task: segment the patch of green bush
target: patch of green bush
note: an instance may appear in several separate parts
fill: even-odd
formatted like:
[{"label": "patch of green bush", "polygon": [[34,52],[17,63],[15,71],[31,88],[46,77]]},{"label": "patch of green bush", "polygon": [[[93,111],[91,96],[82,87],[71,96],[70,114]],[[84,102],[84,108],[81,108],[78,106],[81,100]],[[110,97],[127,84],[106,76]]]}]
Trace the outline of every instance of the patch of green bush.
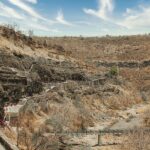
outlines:
[{"label": "patch of green bush", "polygon": [[109,74],[112,78],[112,76],[117,76],[119,73],[118,67],[117,66],[113,66],[113,68],[112,66],[109,72]]}]

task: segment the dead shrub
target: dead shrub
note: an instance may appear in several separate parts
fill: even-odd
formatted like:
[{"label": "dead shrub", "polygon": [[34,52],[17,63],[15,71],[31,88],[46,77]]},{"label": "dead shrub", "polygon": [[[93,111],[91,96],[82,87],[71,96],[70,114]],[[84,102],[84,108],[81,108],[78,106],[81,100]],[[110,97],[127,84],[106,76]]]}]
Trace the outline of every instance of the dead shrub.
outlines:
[{"label": "dead shrub", "polygon": [[146,112],[145,110],[144,117],[144,126],[146,127],[150,127],[150,112],[149,108]]}]

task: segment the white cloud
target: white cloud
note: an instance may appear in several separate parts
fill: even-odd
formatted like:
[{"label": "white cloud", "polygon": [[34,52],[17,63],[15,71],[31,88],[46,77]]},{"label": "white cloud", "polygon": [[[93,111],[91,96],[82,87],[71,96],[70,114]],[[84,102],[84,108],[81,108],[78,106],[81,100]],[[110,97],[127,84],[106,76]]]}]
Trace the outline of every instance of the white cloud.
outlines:
[{"label": "white cloud", "polygon": [[35,4],[37,3],[37,0],[25,0],[25,1]]},{"label": "white cloud", "polygon": [[57,29],[51,29],[48,27],[44,25],[37,23],[33,23],[32,21],[32,23],[28,25],[28,27],[33,29],[34,30],[39,30],[43,31],[52,32],[58,33],[60,31]]},{"label": "white cloud", "polygon": [[111,15],[112,11],[113,13],[114,7],[113,0],[98,0],[98,10],[89,9],[85,8],[82,10],[87,14],[92,15],[100,18],[104,20],[109,20],[110,19],[109,15]]},{"label": "white cloud", "polygon": [[0,16],[8,17],[11,18],[12,17],[18,19],[24,19],[24,17],[22,16],[14,10],[14,9],[7,6],[1,2],[0,3],[0,8],[1,12],[0,10]]},{"label": "white cloud", "polygon": [[73,25],[69,22],[65,20],[62,10],[60,10],[60,12],[59,10],[56,18],[56,21],[61,24],[69,26],[71,26]]},{"label": "white cloud", "polygon": [[[55,29],[53,25],[56,27],[57,24],[62,24],[68,26],[72,26],[72,24],[64,19],[64,16],[62,11],[59,11],[57,15],[57,18],[53,20],[50,20],[44,17],[35,10],[28,4],[35,4],[39,1],[37,0],[6,0],[8,1],[13,5],[17,6],[20,9],[14,8],[16,9],[7,6],[7,5],[1,2],[0,3],[0,16],[3,16],[3,18],[0,18],[0,20],[3,20],[3,23],[12,24],[15,22],[20,28],[21,30],[25,30],[26,31],[30,29],[33,29],[36,33],[40,33],[44,32],[46,34],[56,33],[60,33],[61,31],[57,29]],[[10,20],[10,18],[15,18],[12,20]],[[25,19],[29,18],[28,19],[28,20]]]},{"label": "white cloud", "polygon": [[87,25],[90,26],[94,24],[91,22],[85,21],[81,20],[83,21],[75,21],[74,23],[78,24],[81,25],[79,24],[83,25]]},{"label": "white cloud", "polygon": [[37,0],[8,0],[10,3],[18,7],[33,17],[33,19],[36,19],[34,20],[38,19],[42,20],[50,24],[61,24],[69,26],[71,26],[73,25],[69,22],[65,20],[64,16],[62,11],[60,10],[57,15],[56,20],[50,20],[44,17],[38,13],[31,7],[22,1],[29,1],[27,2],[37,3]]},{"label": "white cloud", "polygon": [[147,6],[145,7],[141,5],[137,6],[138,7],[133,9],[131,8],[127,8],[125,13],[121,14],[119,19],[118,19],[113,16],[111,16],[113,12],[114,8],[114,0],[98,0],[98,10],[88,9],[83,9],[83,11],[87,14],[92,15],[109,22],[111,25],[115,25],[126,28],[131,29],[140,29],[150,27],[150,6]]},{"label": "white cloud", "polygon": [[22,0],[7,0],[14,5],[15,5],[25,11],[32,16],[38,18],[43,19],[40,15],[29,6],[25,4]]},{"label": "white cloud", "polygon": [[[0,2],[0,16],[2,16],[6,18],[3,22],[4,23],[9,24],[13,24],[15,22],[19,27],[22,31],[26,31],[26,33],[29,29],[33,29],[36,33],[40,32],[51,33],[57,33],[61,32],[59,30],[54,28],[54,29],[49,26],[53,24],[54,23],[56,23],[56,21],[51,21],[43,17],[39,14],[31,7],[25,3],[25,1],[31,3],[36,4],[37,2],[37,0],[8,0],[10,3],[18,7],[32,17],[28,17],[28,21],[26,20],[27,18],[27,16],[23,15],[23,16],[18,13],[15,9],[11,8],[4,4],[5,3]],[[13,22],[8,19],[7,20],[8,16],[10,18],[16,18],[12,20],[14,21]],[[25,20],[20,20],[20,19],[24,19]]]},{"label": "white cloud", "polygon": [[[37,19],[39,19],[43,20],[52,24],[53,23],[55,23],[51,20],[49,20],[45,18],[35,11],[33,8],[26,4],[21,0],[8,0],[10,3],[18,7],[23,10],[27,13],[33,17]],[[32,0],[31,0],[27,0],[31,2],[32,1],[33,2],[37,2]]]},{"label": "white cloud", "polygon": [[150,27],[150,6],[148,7],[143,7],[139,6],[138,9],[131,9],[127,8],[126,10],[125,17],[117,23],[120,25],[126,27],[130,29],[137,28]]}]

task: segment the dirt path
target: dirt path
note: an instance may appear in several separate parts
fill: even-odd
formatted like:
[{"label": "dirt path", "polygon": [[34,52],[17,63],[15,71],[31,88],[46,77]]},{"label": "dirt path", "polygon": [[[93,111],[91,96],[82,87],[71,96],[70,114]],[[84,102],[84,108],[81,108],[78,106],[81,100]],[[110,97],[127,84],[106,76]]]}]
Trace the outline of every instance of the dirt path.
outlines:
[{"label": "dirt path", "polygon": [[115,129],[113,130],[117,129],[121,130],[130,129],[134,129],[135,127],[139,127],[143,126],[143,118],[144,112],[150,108],[150,103],[142,103],[144,104],[139,104],[132,107],[133,108],[128,108],[128,109],[124,111],[120,111],[119,114],[119,115],[121,118],[116,124],[112,125],[110,129]]}]

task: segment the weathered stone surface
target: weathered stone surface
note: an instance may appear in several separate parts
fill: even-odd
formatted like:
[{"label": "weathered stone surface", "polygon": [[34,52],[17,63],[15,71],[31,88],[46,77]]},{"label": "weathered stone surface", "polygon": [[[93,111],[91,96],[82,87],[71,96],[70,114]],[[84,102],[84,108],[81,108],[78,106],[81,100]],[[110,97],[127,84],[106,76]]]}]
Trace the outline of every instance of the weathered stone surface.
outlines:
[{"label": "weathered stone surface", "polygon": [[6,150],[19,150],[19,148],[13,143],[12,143],[10,139],[8,139],[0,130],[0,142]]},{"label": "weathered stone surface", "polygon": [[126,61],[119,62],[121,61],[115,62],[104,62],[100,61],[96,62],[96,66],[110,67],[117,66],[121,68],[135,68],[142,67],[146,67],[150,66],[150,60],[146,60],[142,61],[138,61],[140,62],[136,61],[130,61],[124,62]]}]

